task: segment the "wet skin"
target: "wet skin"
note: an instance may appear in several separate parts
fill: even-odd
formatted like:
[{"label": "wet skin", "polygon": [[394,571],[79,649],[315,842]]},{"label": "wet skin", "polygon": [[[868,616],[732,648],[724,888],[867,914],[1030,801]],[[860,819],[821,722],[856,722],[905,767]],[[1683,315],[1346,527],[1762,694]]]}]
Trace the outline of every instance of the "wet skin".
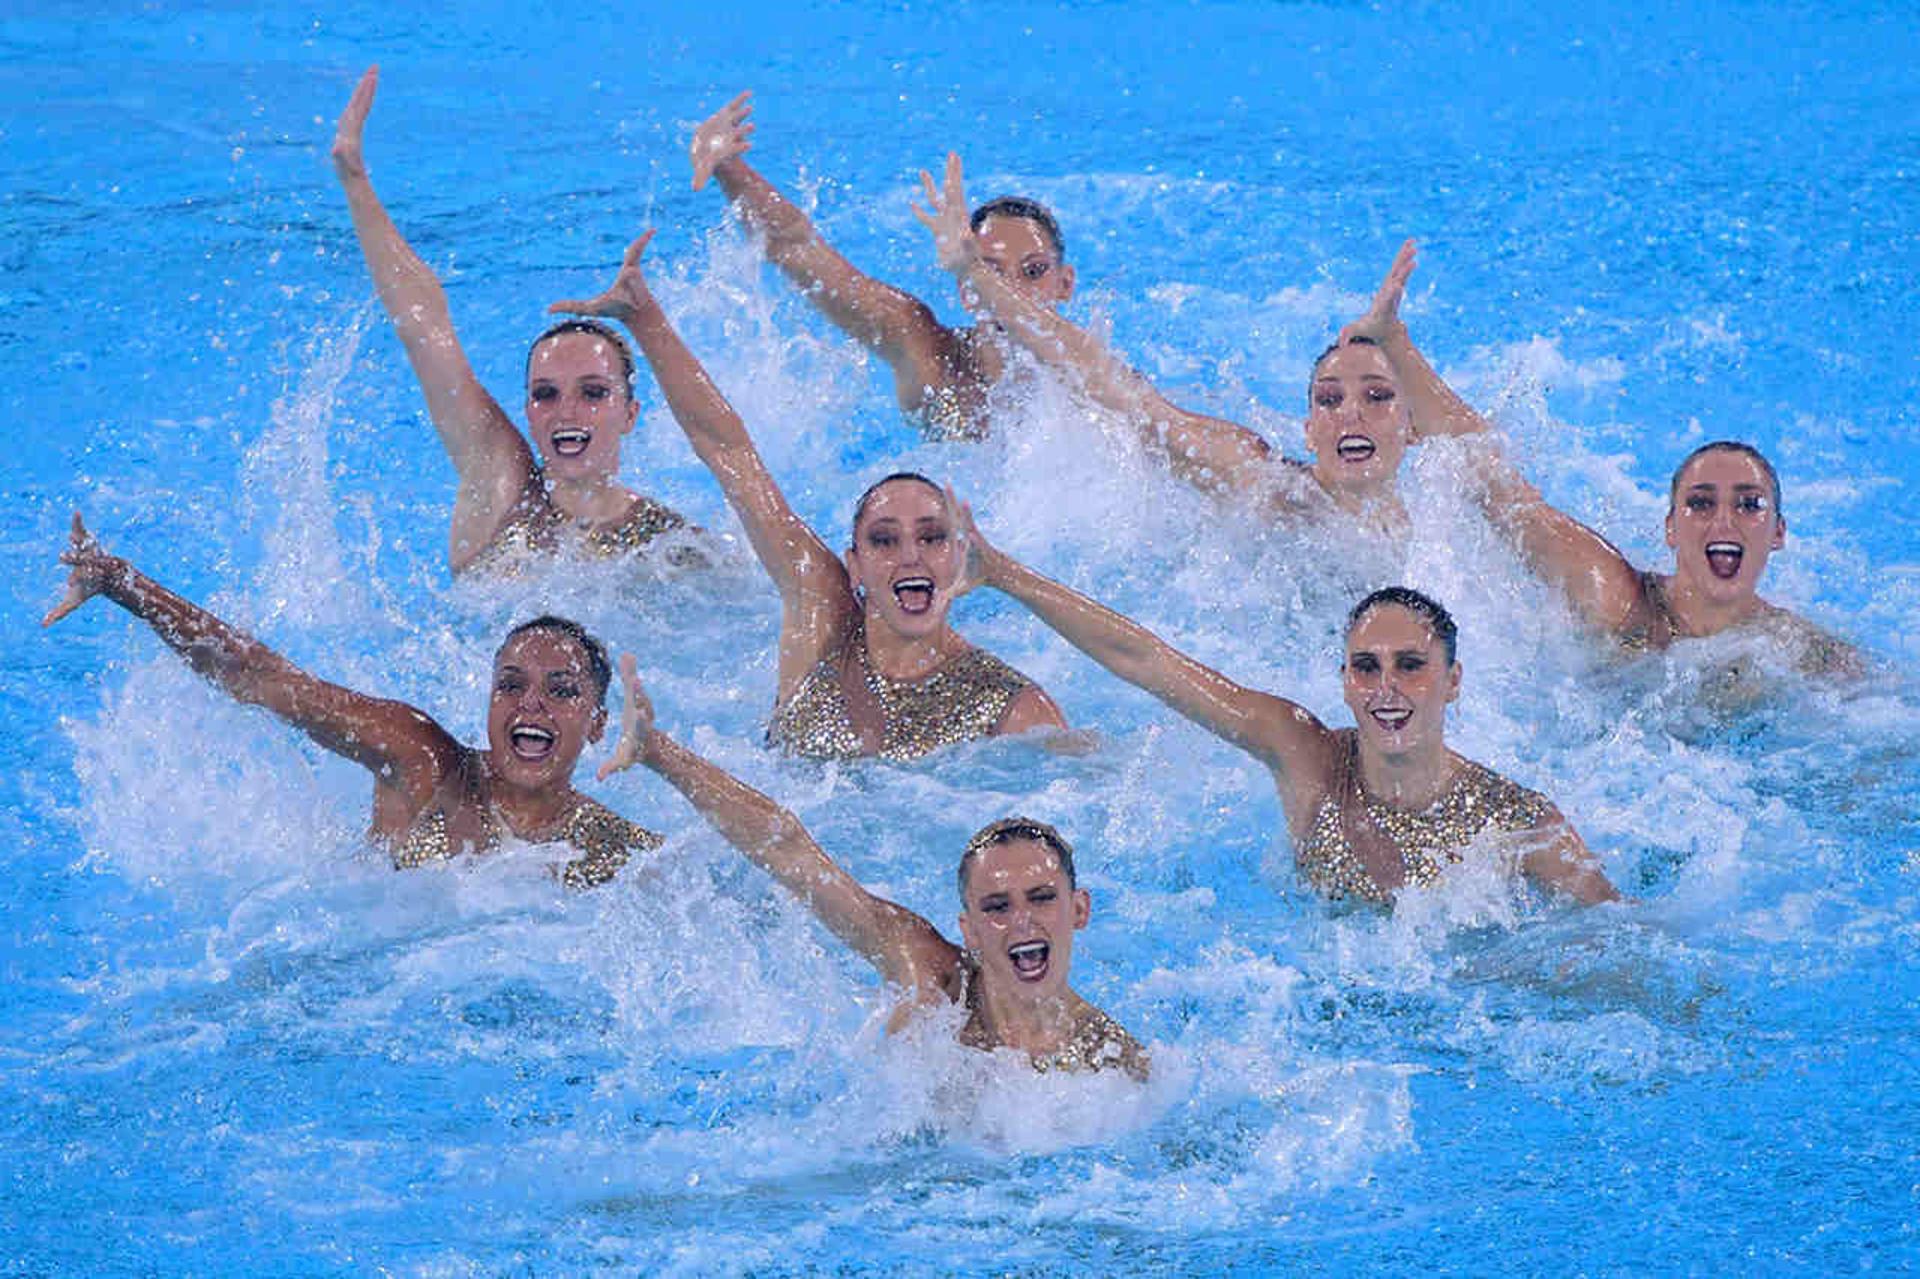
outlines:
[{"label": "wet skin", "polygon": [[1309,390],[1310,406],[1305,432],[1315,477],[1329,490],[1378,487],[1393,481],[1409,442],[1411,420],[1387,354],[1374,345],[1350,344],[1338,348],[1321,361]]},{"label": "wet skin", "polygon": [[1074,931],[1085,926],[1090,916],[1090,896],[1085,890],[1072,888],[1055,852],[1043,841],[1023,837],[987,846],[978,853],[969,873],[965,909],[958,919],[963,937],[989,989],[1020,992],[1024,997],[1062,999],[1069,995],[1068,980]]},{"label": "wet skin", "polygon": [[1391,603],[1370,610],[1349,632],[1343,674],[1343,698],[1354,716],[1363,748],[1387,760],[1403,759],[1444,749],[1445,707],[1457,698],[1461,681],[1461,666],[1447,663],[1444,646],[1417,614]]},{"label": "wet skin", "polygon": [[1758,606],[1757,586],[1771,553],[1785,545],[1786,521],[1778,515],[1772,490],[1762,466],[1751,457],[1733,450],[1706,453],[1686,466],[1675,487],[1675,500],[1666,520],[1666,542],[1675,551],[1675,582],[1680,591],[1699,596],[1717,608],[1740,610]]},{"label": "wet skin", "polygon": [[855,544],[844,558],[853,585],[864,589],[868,619],[878,616],[890,630],[905,638],[928,638],[944,629],[948,609],[945,591],[953,585],[965,554],[955,536],[944,497],[926,484],[911,480],[896,480],[883,485],[870,499],[856,529]]},{"label": "wet skin", "polygon": [[636,422],[638,404],[629,395],[620,357],[607,341],[590,333],[566,332],[544,340],[531,354],[528,372],[526,415],[530,432],[547,473],[557,480],[575,480],[593,477],[611,480],[618,475],[620,442]]},{"label": "wet skin", "polygon": [[603,735],[607,714],[581,647],[569,637],[549,630],[531,630],[514,637],[496,658],[488,714],[488,769],[495,782],[508,791],[560,793],[570,790],[570,779],[582,751]]}]

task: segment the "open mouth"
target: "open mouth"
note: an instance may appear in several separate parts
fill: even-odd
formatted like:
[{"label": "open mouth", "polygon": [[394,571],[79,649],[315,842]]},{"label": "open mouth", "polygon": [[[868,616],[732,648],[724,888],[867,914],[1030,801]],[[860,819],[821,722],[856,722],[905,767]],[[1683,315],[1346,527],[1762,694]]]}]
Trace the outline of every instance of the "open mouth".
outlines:
[{"label": "open mouth", "polygon": [[553,452],[557,455],[565,457],[575,457],[585,452],[592,439],[592,432],[583,428],[568,426],[558,428],[552,432],[550,439]]},{"label": "open mouth", "polygon": [[1365,462],[1373,457],[1377,450],[1375,442],[1367,436],[1355,434],[1341,436],[1336,445],[1336,451],[1341,461],[1353,463]]},{"label": "open mouth", "polygon": [[896,600],[903,611],[910,614],[924,614],[930,610],[934,602],[935,584],[930,577],[909,577],[896,581],[892,588]]},{"label": "open mouth", "polygon": [[1714,576],[1722,580],[1731,580],[1737,577],[1744,555],[1744,548],[1738,543],[1723,541],[1707,543],[1705,554],[1708,567]]},{"label": "open mouth", "polygon": [[1382,727],[1392,731],[1397,731],[1405,727],[1412,717],[1413,711],[1409,708],[1373,709],[1369,713],[1374,721]]},{"label": "open mouth", "polygon": [[515,756],[524,760],[541,760],[551,754],[557,741],[553,732],[531,725],[521,725],[513,728],[509,735],[510,748]]},{"label": "open mouth", "polygon": [[1019,980],[1031,982],[1041,980],[1046,974],[1049,962],[1050,946],[1047,942],[1036,940],[1009,947],[1007,955]]}]

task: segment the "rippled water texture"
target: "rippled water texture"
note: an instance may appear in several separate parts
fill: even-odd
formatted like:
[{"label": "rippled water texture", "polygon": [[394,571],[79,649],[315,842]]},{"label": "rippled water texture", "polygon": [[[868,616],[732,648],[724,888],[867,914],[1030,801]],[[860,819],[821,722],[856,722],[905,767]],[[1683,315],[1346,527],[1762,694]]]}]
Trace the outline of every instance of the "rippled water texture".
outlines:
[{"label": "rippled water texture", "polygon": [[[0,956],[0,1271],[8,1274],[1249,1272],[1841,1273],[1920,1261],[1920,966],[1913,610],[1920,602],[1911,284],[1919,276],[1914,15],[1899,5],[1750,5],[1731,17],[1531,6],[1003,5],[764,7],[664,17],[603,8],[574,26],[512,5],[426,21],[381,6],[293,20],[220,5],[137,13],[48,4],[0,18],[0,343],[13,498],[0,529],[11,593]],[[558,573],[495,593],[448,585],[443,558],[452,479],[368,282],[323,151],[356,74],[384,64],[367,150],[382,195],[447,287],[475,368],[509,407],[546,301],[593,290],[647,224],[657,288],[806,516],[837,540],[865,483],[903,463],[953,479],[1009,550],[1123,608],[1234,676],[1344,722],[1336,671],[1339,618],[1361,589],[1406,579],[1454,605],[1467,675],[1450,740],[1556,799],[1639,905],[1557,910],[1475,865],[1387,916],[1330,909],[1294,879],[1271,783],[1252,763],[1105,675],[1003,600],[964,600],[957,625],[1043,682],[1101,747],[1083,758],[986,743],[917,769],[794,764],[759,748],[778,604],[649,382],[628,476],[734,542],[705,575]],[[1634,666],[1606,664],[1460,498],[1448,445],[1417,449],[1404,480],[1417,531],[1405,547],[1251,526],[1174,486],[1058,386],[1031,382],[1006,406],[1016,428],[982,449],[923,446],[892,410],[885,373],[821,324],[685,180],[690,126],[742,86],[758,91],[758,161],[857,263],[961,316],[908,204],[919,168],[960,147],[978,197],[1018,188],[1058,208],[1083,285],[1075,307],[1180,401],[1253,424],[1296,453],[1308,362],[1366,299],[1402,236],[1423,241],[1408,317],[1436,364],[1501,421],[1548,494],[1657,567],[1667,470],[1694,442],[1741,435],[1779,459],[1792,531],[1766,592],[1863,644],[1883,669],[1851,691],[1764,677],[1734,705],[1701,705],[1737,640]],[[869,885],[952,927],[952,860],[974,826],[1015,809],[1056,821],[1077,841],[1096,909],[1075,951],[1075,984],[1153,1045],[1154,1083],[1041,1076],[953,1047],[945,1024],[888,1041],[875,980],[657,782],[628,776],[593,792],[671,837],[656,861],[590,896],[561,893],[529,853],[396,875],[362,845],[366,777],[205,688],[143,630],[101,605],[43,635],[67,513],[78,505],[116,548],[330,678],[411,700],[475,741],[493,640],[511,619],[551,606],[638,652],[665,725],[786,803]]]}]

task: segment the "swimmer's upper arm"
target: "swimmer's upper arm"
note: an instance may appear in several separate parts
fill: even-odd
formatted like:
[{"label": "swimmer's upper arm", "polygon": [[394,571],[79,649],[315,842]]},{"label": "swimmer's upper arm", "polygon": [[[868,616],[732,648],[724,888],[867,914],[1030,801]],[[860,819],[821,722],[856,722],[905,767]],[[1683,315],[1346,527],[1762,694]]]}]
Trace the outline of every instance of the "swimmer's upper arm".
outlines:
[{"label": "swimmer's upper arm", "polygon": [[995,735],[1013,735],[1041,728],[1064,729],[1068,726],[1063,714],[1048,694],[1038,684],[1029,684],[1012,698],[994,730]]},{"label": "swimmer's upper arm", "polygon": [[1534,570],[1563,592],[1572,606],[1589,623],[1611,634],[1622,634],[1633,626],[1645,599],[1640,575],[1623,554],[1600,534],[1549,503],[1541,492],[1495,451],[1482,453],[1483,501],[1492,522],[1510,537]]},{"label": "swimmer's upper arm", "polygon": [[1602,870],[1598,861],[1572,826],[1556,808],[1549,806],[1549,810],[1533,828],[1531,845],[1523,855],[1521,864],[1524,872],[1537,883],[1589,905],[1619,900],[1621,895]]}]

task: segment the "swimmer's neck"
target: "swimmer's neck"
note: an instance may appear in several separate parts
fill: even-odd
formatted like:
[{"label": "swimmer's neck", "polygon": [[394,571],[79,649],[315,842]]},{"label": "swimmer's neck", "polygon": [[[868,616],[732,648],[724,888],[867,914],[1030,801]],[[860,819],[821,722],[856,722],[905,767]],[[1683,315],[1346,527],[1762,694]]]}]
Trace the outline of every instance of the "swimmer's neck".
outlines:
[{"label": "swimmer's neck", "polygon": [[518,786],[500,777],[491,764],[492,751],[479,752],[479,765],[483,775],[488,803],[515,837],[530,842],[542,842],[554,837],[563,821],[580,802],[581,797],[568,781],[559,784],[531,788]]},{"label": "swimmer's neck", "polygon": [[891,680],[909,682],[923,678],[968,649],[968,645],[944,622],[936,633],[926,637],[905,637],[892,630],[870,604],[864,618],[864,640],[868,663],[875,672]]},{"label": "swimmer's neck", "polygon": [[609,475],[558,477],[549,472],[543,476],[549,499],[557,511],[569,521],[591,529],[617,520],[625,515],[637,497]]},{"label": "swimmer's neck", "polygon": [[1361,784],[1367,796],[1396,809],[1417,812],[1430,806],[1446,793],[1460,768],[1461,758],[1442,744],[1436,743],[1427,749],[1393,757],[1362,749],[1360,753]]},{"label": "swimmer's neck", "polygon": [[1737,600],[1723,602],[1712,599],[1693,582],[1677,572],[1663,579],[1669,610],[1679,624],[1678,634],[1685,637],[1706,637],[1747,624],[1778,611],[1753,592]]},{"label": "swimmer's neck", "polygon": [[972,378],[983,390],[1000,381],[1007,371],[1011,339],[999,321],[981,320],[971,326],[957,331],[956,335]]},{"label": "swimmer's neck", "polygon": [[1411,531],[1410,519],[1398,493],[1396,481],[1391,476],[1377,484],[1362,487],[1353,485],[1329,486],[1321,478],[1318,472],[1310,469],[1309,474],[1334,507],[1370,529],[1393,536],[1405,536]]},{"label": "swimmer's neck", "polygon": [[1091,1006],[1064,984],[1058,994],[1037,996],[1020,991],[992,988],[983,970],[974,978],[980,985],[975,1006],[975,1020],[986,1047],[1010,1047],[1040,1058],[1068,1050]]}]

